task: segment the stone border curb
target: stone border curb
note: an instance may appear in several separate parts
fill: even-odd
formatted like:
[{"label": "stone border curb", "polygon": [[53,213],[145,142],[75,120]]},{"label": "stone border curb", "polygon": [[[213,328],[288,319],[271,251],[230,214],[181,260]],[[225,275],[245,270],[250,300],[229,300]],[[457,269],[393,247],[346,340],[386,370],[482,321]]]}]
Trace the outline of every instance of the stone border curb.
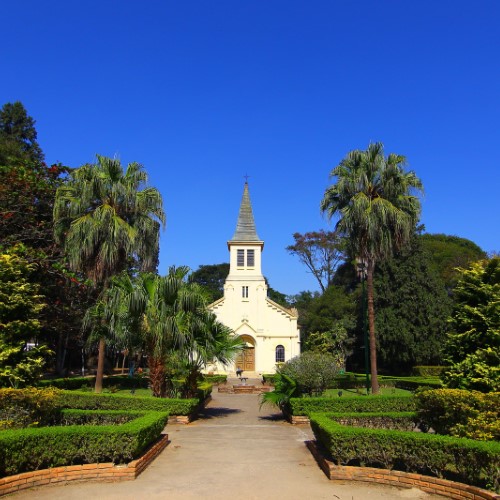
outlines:
[{"label": "stone border curb", "polygon": [[138,477],[151,462],[164,450],[169,443],[168,434],[165,434],[140,457],[124,465],[116,465],[112,463],[98,463],[68,466],[64,466],[23,473],[11,476],[7,476],[0,479],[0,496],[2,496],[29,488],[50,484],[80,480],[93,481],[97,480],[114,481],[133,480]]},{"label": "stone border curb", "polygon": [[339,466],[324,457],[314,441],[306,441],[306,445],[322,470],[330,480],[341,481],[362,481],[407,488],[415,487],[428,493],[440,495],[449,498],[460,500],[468,499],[473,500],[500,500],[500,495],[493,492],[476,487],[448,480],[412,473],[367,467]]}]

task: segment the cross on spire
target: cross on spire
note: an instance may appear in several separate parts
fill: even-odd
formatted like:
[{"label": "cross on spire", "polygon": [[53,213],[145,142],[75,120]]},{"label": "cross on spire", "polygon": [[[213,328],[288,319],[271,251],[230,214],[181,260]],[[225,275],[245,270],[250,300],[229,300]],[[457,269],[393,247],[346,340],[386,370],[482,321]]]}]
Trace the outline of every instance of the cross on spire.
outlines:
[{"label": "cross on spire", "polygon": [[245,178],[245,183],[248,183],[248,178],[251,177],[247,175],[249,174],[245,174],[243,177]]}]

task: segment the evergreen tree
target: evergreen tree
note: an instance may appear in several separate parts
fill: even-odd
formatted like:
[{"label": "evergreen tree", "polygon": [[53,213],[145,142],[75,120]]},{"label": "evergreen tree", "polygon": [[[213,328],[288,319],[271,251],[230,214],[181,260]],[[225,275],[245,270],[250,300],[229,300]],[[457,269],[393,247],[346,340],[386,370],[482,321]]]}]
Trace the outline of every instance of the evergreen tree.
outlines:
[{"label": "evergreen tree", "polygon": [[18,101],[13,103],[6,103],[0,111],[0,165],[4,165],[20,161],[28,161],[38,163],[43,162],[43,153],[37,141],[37,132],[35,128],[35,120],[27,114],[26,110],[21,102]]},{"label": "evergreen tree", "polygon": [[408,373],[414,365],[437,365],[442,363],[442,350],[447,328],[447,320],[451,310],[451,302],[440,276],[435,272],[432,262],[432,257],[424,250],[420,236],[415,235],[409,246],[393,258],[382,263],[376,269],[374,282],[375,290],[376,326],[378,334],[379,357],[382,368],[393,373]]},{"label": "evergreen tree", "polygon": [[454,292],[454,304],[446,346],[446,355],[451,367],[444,375],[444,381],[450,387],[477,390],[485,392],[494,391],[500,391],[500,257],[494,257],[488,260],[484,260],[473,263],[469,269],[462,269],[460,278]]}]

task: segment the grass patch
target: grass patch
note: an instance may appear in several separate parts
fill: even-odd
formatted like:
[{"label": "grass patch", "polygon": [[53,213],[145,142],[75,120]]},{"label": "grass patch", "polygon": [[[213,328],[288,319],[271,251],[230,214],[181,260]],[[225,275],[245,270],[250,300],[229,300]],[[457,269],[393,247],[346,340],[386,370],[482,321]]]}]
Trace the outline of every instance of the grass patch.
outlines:
[{"label": "grass patch", "polygon": [[[323,397],[328,397],[341,399],[342,398],[351,398],[356,397],[367,396],[365,387],[364,389],[328,389],[324,392]],[[380,390],[380,395],[410,396],[412,394],[411,391],[406,390],[393,387],[382,387]],[[342,391],[342,396],[339,397],[339,391]]]}]

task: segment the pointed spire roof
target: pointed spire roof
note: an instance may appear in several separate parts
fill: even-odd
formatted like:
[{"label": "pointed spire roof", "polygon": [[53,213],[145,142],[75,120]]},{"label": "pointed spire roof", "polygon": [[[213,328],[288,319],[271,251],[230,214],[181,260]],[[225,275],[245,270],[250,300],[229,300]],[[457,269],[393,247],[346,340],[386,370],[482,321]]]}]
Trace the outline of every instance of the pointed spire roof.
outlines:
[{"label": "pointed spire roof", "polygon": [[242,242],[250,241],[255,242],[261,242],[260,238],[257,235],[249,193],[248,186],[248,182],[245,182],[244,188],[237,224],[235,233],[230,241],[233,242],[237,241]]}]

